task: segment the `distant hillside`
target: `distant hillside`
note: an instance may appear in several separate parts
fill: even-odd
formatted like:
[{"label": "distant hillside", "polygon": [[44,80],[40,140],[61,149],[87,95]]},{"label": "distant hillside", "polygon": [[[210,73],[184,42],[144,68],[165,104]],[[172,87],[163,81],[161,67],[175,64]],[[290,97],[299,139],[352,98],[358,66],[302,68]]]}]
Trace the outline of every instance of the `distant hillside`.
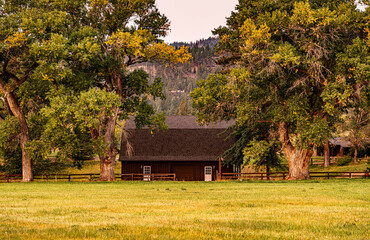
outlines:
[{"label": "distant hillside", "polygon": [[203,47],[205,47],[204,48],[208,46],[212,48],[214,48],[217,44],[219,39],[210,37],[211,38],[206,39],[202,39],[195,42],[189,42],[191,43],[183,42],[175,42],[171,44],[173,46],[177,48],[182,46],[186,46],[190,48],[195,47],[193,46]]},{"label": "distant hillside", "polygon": [[134,67],[137,68],[141,68],[150,74],[151,78],[160,77],[164,83],[164,91],[167,98],[166,100],[161,100],[159,99],[152,102],[158,112],[165,111],[167,115],[181,114],[183,115],[192,114],[190,105],[189,94],[196,86],[196,81],[207,77],[208,75],[220,70],[220,67],[215,64],[216,57],[213,49],[219,40],[215,38],[209,38],[190,43],[180,42],[176,42],[170,45],[178,48],[184,45],[188,46],[193,58],[189,63],[183,64],[173,64],[167,65],[155,63],[144,63]]}]

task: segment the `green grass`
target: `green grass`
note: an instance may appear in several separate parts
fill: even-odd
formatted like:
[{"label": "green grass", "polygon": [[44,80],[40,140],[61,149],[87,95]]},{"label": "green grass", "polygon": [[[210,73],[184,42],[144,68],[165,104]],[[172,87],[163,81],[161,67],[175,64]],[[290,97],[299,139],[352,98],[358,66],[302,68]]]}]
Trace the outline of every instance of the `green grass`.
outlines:
[{"label": "green grass", "polygon": [[[90,174],[88,173],[99,174],[100,172],[100,161],[96,159],[94,160],[90,160],[84,161],[82,169],[72,168],[68,168],[62,171],[62,173],[73,174]],[[121,163],[120,161],[116,161],[115,168],[115,173],[117,174],[121,174]]]},{"label": "green grass", "polygon": [[370,181],[365,179],[342,179],[319,181],[245,182],[153,182],[75,183],[18,183],[0,184],[0,239],[177,239],[357,239],[370,239]]},{"label": "green grass", "polygon": [[351,163],[345,166],[329,165],[331,166],[325,167],[322,165],[310,165],[310,171],[313,172],[353,172],[357,171],[364,172],[367,168],[369,166],[366,161],[363,160],[362,162],[356,163],[351,162]]}]

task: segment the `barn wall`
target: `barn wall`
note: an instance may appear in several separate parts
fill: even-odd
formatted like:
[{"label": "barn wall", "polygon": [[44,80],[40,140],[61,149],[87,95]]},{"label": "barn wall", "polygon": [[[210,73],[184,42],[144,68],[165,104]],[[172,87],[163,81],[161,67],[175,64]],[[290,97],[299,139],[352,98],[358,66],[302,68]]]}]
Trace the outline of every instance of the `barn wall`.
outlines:
[{"label": "barn wall", "polygon": [[[214,181],[217,177],[216,172],[218,169],[219,163],[215,161],[193,162],[184,161],[182,162],[177,161],[175,162],[165,162],[142,161],[138,162],[122,162],[122,173],[124,174],[139,173],[143,173],[143,166],[151,166],[152,172],[153,174],[158,173],[175,173],[177,181],[204,181],[204,170],[205,166],[212,166],[212,178]],[[231,169],[223,166],[222,171],[225,172],[231,172]]]}]

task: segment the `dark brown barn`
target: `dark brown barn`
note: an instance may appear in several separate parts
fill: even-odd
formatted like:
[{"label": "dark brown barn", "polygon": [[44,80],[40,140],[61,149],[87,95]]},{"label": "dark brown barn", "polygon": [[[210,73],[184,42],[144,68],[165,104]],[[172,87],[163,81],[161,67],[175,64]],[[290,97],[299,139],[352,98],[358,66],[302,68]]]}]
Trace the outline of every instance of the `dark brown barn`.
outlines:
[{"label": "dark brown barn", "polygon": [[[128,157],[127,150],[127,141],[122,138],[120,160],[122,163],[122,174],[159,174],[176,173],[176,180],[183,181],[209,181],[216,180],[220,164],[219,160],[224,151],[231,147],[235,139],[229,139],[225,140],[226,136],[225,130],[235,122],[220,122],[206,126],[198,126],[195,116],[168,116],[166,121],[168,130],[158,132],[153,136],[148,128],[140,129],[136,129],[133,121],[129,120],[125,125],[125,130],[129,132],[128,141],[132,147],[132,155]],[[222,167],[222,172],[232,172],[229,167]]]}]

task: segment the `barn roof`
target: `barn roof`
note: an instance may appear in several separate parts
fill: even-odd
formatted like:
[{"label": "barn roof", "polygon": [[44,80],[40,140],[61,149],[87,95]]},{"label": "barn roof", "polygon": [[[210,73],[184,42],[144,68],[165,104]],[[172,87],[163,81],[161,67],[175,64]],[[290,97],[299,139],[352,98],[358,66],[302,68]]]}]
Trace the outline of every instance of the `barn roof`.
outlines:
[{"label": "barn roof", "polygon": [[122,138],[120,158],[121,161],[215,161],[222,155],[224,151],[230,148],[235,141],[235,138],[226,138],[230,132],[226,130],[236,122],[234,121],[223,121],[213,124],[201,126],[197,124],[195,116],[168,116],[166,122],[168,126],[168,130],[156,132],[153,136],[148,128],[136,129],[133,119],[128,120],[124,128],[130,132],[128,142],[133,148],[131,157],[127,153],[127,140]]},{"label": "barn roof", "polygon": [[345,139],[340,137],[335,137],[337,138],[333,138],[329,140],[329,142],[330,144],[340,146],[345,147],[347,148],[352,147],[352,143],[349,141]]},{"label": "barn roof", "polygon": [[[196,120],[196,116],[167,116],[166,119],[166,123],[169,129],[226,129],[234,124],[235,124],[235,120],[225,121],[220,121],[216,123],[212,123],[207,125],[199,125]],[[125,129],[136,129],[135,125],[134,118],[130,118],[126,123],[125,125]],[[146,127],[142,129],[147,129],[147,127]]]}]

